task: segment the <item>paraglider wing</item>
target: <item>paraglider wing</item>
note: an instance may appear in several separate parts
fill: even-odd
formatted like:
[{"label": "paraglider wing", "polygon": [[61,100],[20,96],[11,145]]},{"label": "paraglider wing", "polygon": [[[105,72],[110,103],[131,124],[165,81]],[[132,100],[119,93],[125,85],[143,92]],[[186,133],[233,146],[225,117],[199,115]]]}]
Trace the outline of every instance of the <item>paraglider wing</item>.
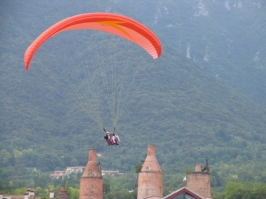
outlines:
[{"label": "paraglider wing", "polygon": [[30,70],[29,69],[30,62],[38,48],[48,39],[63,31],[70,30],[78,30],[87,29],[98,30],[114,34],[124,38],[132,42],[137,44],[147,51],[154,59],[158,58],[161,54],[162,51],[160,42],[154,33],[146,27],[140,23],[130,18],[121,15],[109,13],[87,13],[70,17],[63,20],[53,25],[36,38],[33,42],[27,49],[24,56],[24,63],[26,70]]}]

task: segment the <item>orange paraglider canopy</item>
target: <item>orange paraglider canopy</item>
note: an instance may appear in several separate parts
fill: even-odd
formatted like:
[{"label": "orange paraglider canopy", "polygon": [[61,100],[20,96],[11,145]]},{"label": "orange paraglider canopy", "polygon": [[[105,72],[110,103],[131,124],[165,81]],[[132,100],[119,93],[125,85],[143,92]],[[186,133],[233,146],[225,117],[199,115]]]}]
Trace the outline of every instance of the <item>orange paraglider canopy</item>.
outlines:
[{"label": "orange paraglider canopy", "polygon": [[26,70],[30,70],[29,69],[30,62],[35,53],[42,44],[47,40],[57,34],[63,31],[70,30],[78,30],[87,29],[98,30],[114,34],[124,38],[132,42],[137,44],[147,51],[154,59],[158,58],[161,54],[162,51],[160,42],[154,33],[146,27],[140,23],[130,18],[121,15],[109,13],[87,13],[70,17],[60,21],[50,27],[37,37],[27,49],[24,56],[24,62]]}]

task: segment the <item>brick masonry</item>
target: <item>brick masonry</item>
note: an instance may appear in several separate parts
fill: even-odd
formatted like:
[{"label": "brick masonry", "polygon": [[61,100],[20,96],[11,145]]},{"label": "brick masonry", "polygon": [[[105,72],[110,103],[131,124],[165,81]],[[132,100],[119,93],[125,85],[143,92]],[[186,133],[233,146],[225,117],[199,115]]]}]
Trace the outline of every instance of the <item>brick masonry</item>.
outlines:
[{"label": "brick masonry", "polygon": [[101,173],[97,160],[97,154],[95,149],[91,149],[89,152],[88,162],[85,168],[82,176],[80,180],[80,195],[79,199],[103,199],[103,181]]}]

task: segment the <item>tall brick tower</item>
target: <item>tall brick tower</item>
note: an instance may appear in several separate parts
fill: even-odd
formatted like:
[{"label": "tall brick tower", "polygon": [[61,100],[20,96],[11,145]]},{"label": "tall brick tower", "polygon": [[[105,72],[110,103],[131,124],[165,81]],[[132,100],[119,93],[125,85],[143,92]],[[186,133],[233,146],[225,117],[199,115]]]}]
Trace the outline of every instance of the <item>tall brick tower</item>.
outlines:
[{"label": "tall brick tower", "polygon": [[201,164],[196,164],[195,169],[195,171],[193,172],[188,173],[187,187],[186,185],[186,187],[197,193],[205,198],[211,198],[211,193],[210,178],[210,174],[208,170],[206,171],[202,170]]},{"label": "tall brick tower", "polygon": [[90,149],[89,153],[88,162],[82,175],[80,181],[80,194],[79,199],[103,199],[103,181],[102,176],[97,159],[96,150],[94,149]]},{"label": "tall brick tower", "polygon": [[148,145],[147,157],[146,158],[143,164],[141,171],[139,172],[138,179],[138,199],[141,199],[153,196],[162,197],[163,195],[163,175],[160,167],[156,158],[156,150],[154,145]]}]

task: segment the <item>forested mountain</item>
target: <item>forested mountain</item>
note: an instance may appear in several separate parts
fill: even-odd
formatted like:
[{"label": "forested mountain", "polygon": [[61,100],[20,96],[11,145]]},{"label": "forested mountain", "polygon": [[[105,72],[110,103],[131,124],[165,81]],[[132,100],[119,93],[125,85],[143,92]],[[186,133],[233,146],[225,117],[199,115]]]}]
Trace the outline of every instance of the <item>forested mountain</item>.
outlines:
[{"label": "forested mountain", "polygon": [[[192,60],[199,67],[203,70],[222,79],[228,84],[257,102],[265,104],[265,61],[265,46],[260,42],[264,40],[265,30],[265,1],[249,0],[245,1],[237,0],[208,1],[200,0],[192,0],[175,2],[173,1],[146,1],[137,6],[133,6],[134,2],[129,3],[122,0],[118,3],[122,4],[121,7],[129,12],[132,16],[140,18],[153,27],[163,40],[169,43],[183,55]],[[149,11],[145,8],[149,6]]]},{"label": "forested mountain", "polygon": [[[261,0],[202,1],[196,0],[170,1],[148,0],[139,2],[118,0],[100,1],[59,1],[13,1],[1,0],[0,4],[1,100],[0,166],[1,184],[8,179],[16,179],[24,174],[24,167],[36,167],[44,172],[76,165],[86,165],[88,149],[94,148],[102,155],[99,160],[103,169],[118,169],[124,173],[134,172],[134,168],[145,156],[148,143],[156,144],[157,157],[165,175],[174,174],[183,175],[183,167],[193,167],[196,162],[204,164],[207,157],[212,170],[215,175],[213,186],[223,186],[226,181],[247,181],[266,182],[266,175],[264,167],[266,160],[266,100],[266,45],[265,38],[266,4]],[[95,31],[70,31],[59,34],[47,41],[35,54],[28,72],[24,69],[23,55],[26,49],[35,38],[51,25],[67,17],[86,12],[108,12],[121,14],[135,19],[151,29],[161,41],[163,50],[162,56],[158,59],[154,60],[142,49],[134,44],[112,35]],[[101,127],[94,120],[97,114],[106,122],[107,130],[112,131],[112,114],[106,102],[100,99],[109,99],[108,94],[102,87],[102,83],[93,84],[90,78],[98,80],[104,79],[108,84],[121,88],[121,84],[126,85],[129,89],[121,95],[121,115],[116,127],[122,141],[118,147],[108,147],[104,141]],[[97,96],[101,114],[91,107],[92,93],[87,91],[90,86]],[[111,68],[120,67],[116,77],[112,76]],[[100,64],[106,66],[101,72]]]}]

